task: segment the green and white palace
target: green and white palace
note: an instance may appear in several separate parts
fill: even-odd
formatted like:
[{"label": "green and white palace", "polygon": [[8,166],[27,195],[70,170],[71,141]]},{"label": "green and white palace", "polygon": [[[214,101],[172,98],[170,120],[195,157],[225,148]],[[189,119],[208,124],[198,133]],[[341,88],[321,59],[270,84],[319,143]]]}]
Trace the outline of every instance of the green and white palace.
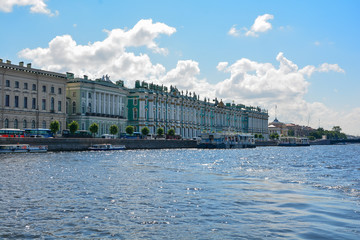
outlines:
[{"label": "green and white palace", "polygon": [[145,126],[149,128],[151,133],[156,133],[156,129],[160,127],[166,131],[171,128],[175,129],[176,133],[184,138],[190,138],[198,136],[201,132],[244,133],[262,134],[266,139],[268,136],[268,115],[267,111],[256,107],[250,107],[240,104],[234,104],[219,102],[216,98],[212,101],[206,98],[203,100],[195,93],[179,91],[176,87],[170,87],[170,90],[166,87],[144,82],[136,81],[134,89],[129,89],[127,109],[128,109],[128,125],[133,125],[138,132]]}]

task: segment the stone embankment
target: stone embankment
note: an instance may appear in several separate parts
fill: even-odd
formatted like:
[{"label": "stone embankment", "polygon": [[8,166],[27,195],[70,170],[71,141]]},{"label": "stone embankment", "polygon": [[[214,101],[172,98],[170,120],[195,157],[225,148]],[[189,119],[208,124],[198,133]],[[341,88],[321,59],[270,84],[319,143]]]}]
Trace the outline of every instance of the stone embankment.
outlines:
[{"label": "stone embankment", "polygon": [[91,146],[95,144],[101,144],[108,143],[114,145],[125,145],[127,149],[163,149],[186,148],[196,148],[196,141],[190,140],[152,140],[124,139],[113,139],[91,138],[0,138],[0,144],[19,144],[42,145],[47,145],[49,151],[82,151],[87,150]]}]

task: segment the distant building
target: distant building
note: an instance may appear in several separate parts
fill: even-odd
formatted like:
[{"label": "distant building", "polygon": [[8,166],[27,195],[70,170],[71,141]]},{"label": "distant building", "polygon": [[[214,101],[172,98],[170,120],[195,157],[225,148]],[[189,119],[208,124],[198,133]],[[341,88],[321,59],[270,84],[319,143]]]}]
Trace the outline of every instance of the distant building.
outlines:
[{"label": "distant building", "polygon": [[58,120],[60,124],[60,129],[65,129],[66,120],[65,103],[66,75],[58,73],[36,69],[32,68],[30,63],[26,67],[22,61],[17,65],[12,64],[8,59],[5,64],[1,58],[0,61],[0,105],[1,109],[0,122],[0,128],[14,128],[18,129],[33,128],[49,128],[50,124],[54,120]]},{"label": "distant building", "polygon": [[68,116],[67,123],[74,121],[78,121],[80,130],[89,130],[90,125],[93,123],[99,124],[99,130],[97,136],[109,133],[109,129],[111,125],[117,125],[119,129],[119,133],[124,132],[127,125],[127,111],[126,106],[128,90],[124,86],[124,82],[120,80],[115,84],[106,76],[101,79],[91,80],[86,76],[82,78],[74,78],[73,73],[67,73],[68,80],[66,90],[66,95],[67,99],[66,103]]},{"label": "distant building", "polygon": [[288,129],[285,123],[280,122],[276,117],[273,122],[269,123],[268,130],[269,128],[269,133],[270,135],[274,134],[278,134],[280,136],[288,136]]},{"label": "distant building", "polygon": [[144,82],[136,81],[135,89],[129,89],[128,102],[128,124],[134,126],[136,131],[140,131],[145,126],[149,128],[151,133],[156,133],[156,130],[161,127],[167,132],[168,129],[173,128],[177,134],[185,138],[190,138],[198,136],[202,132],[237,132],[262,134],[265,138],[268,137],[268,115],[267,111],[258,108],[232,104],[225,104],[221,101],[214,99],[212,103],[207,97],[203,100],[195,93],[179,91],[176,87],[170,87],[170,90],[166,87]]}]

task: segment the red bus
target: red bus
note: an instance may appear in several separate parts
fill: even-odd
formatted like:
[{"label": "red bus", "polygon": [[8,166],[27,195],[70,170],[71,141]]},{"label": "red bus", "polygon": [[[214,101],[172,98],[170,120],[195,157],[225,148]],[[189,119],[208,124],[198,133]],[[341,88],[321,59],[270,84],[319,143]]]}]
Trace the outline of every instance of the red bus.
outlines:
[{"label": "red bus", "polygon": [[0,137],[17,138],[24,138],[24,130],[17,129],[3,128],[4,129],[0,129]]}]

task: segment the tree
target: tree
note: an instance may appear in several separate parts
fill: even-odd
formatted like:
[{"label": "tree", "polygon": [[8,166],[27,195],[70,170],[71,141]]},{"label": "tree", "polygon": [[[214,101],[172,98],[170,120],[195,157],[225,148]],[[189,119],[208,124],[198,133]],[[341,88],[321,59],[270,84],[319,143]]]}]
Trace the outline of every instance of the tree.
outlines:
[{"label": "tree", "polygon": [[90,132],[94,135],[95,138],[95,134],[98,132],[99,126],[97,123],[92,123],[89,128]]},{"label": "tree", "polygon": [[157,135],[162,136],[164,133],[164,129],[160,127],[160,128],[157,129]]},{"label": "tree", "polygon": [[114,124],[112,125],[111,125],[109,129],[110,133],[110,134],[115,135],[118,133],[118,126]]},{"label": "tree", "polygon": [[141,129],[141,132],[143,136],[147,136],[148,135],[150,131],[149,128],[145,127]]},{"label": "tree", "polygon": [[258,138],[263,139],[264,138],[262,134],[260,134],[259,133]]},{"label": "tree", "polygon": [[333,131],[340,133],[342,129],[341,128],[340,126],[335,126],[332,128],[332,132]]},{"label": "tree", "polygon": [[278,133],[274,133],[270,135],[270,138],[273,139],[278,139],[279,137]]},{"label": "tree", "polygon": [[295,136],[295,133],[293,129],[289,129],[288,132],[288,136]]},{"label": "tree", "polygon": [[74,121],[73,121],[68,125],[69,131],[70,129],[71,134],[73,134],[78,130],[79,126],[78,122]]},{"label": "tree", "polygon": [[129,125],[129,126],[126,127],[125,132],[130,135],[132,135],[134,132],[134,127]]},{"label": "tree", "polygon": [[254,138],[258,138],[258,134],[256,134],[255,133]]},{"label": "tree", "polygon": [[58,132],[60,128],[60,123],[56,120],[55,120],[51,122],[50,125],[50,129],[53,134],[57,134],[55,133]]},{"label": "tree", "polygon": [[172,128],[170,128],[167,133],[169,136],[175,136],[175,130]]}]

